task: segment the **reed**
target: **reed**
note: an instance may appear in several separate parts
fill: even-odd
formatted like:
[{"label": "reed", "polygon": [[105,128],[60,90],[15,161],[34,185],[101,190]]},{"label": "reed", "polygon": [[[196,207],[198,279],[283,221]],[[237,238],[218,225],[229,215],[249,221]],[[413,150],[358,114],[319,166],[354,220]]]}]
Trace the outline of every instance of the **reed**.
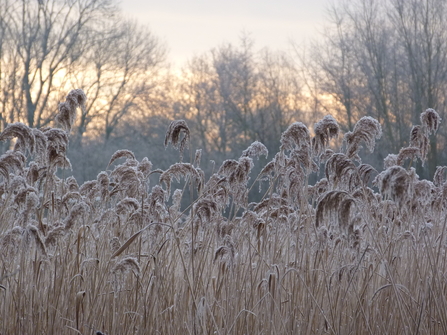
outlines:
[{"label": "reed", "polygon": [[[338,153],[329,148],[331,140],[339,136],[339,126],[333,116],[327,116],[315,125],[314,138],[304,123],[294,123],[282,135],[279,151],[257,177],[252,175],[252,167],[260,162],[252,158],[269,154],[263,144],[255,141],[237,159],[227,160],[207,178],[200,168],[201,150],[190,156],[193,162],[182,162],[184,151],[189,149],[191,135],[186,121],[173,121],[167,131],[165,145],[171,144],[180,151],[180,160],[165,171],[152,169],[157,164],[145,158],[139,162],[130,150],[119,150],[96,179],[79,186],[73,177],[59,178],[56,170],[70,167],[65,154],[76,108],[84,108],[85,94],[76,89],[59,108],[57,119],[62,128],[31,129],[22,124],[9,125],[0,136],[0,140],[16,139],[16,147],[0,156],[0,334],[357,334],[447,334],[446,230],[447,214],[447,167],[438,167],[433,182],[419,179],[411,165],[405,167],[404,161],[424,160],[429,138],[439,127],[439,115],[432,109],[421,114],[421,125],[412,132],[409,147],[387,157],[382,172],[360,162],[360,149],[363,144],[371,151],[381,134],[380,124],[371,117],[362,118],[351,132],[344,135],[345,145]],[[249,203],[248,192],[256,184],[264,184],[261,201]],[[321,168],[325,169],[324,177],[311,186],[308,176]],[[158,184],[148,177],[159,172]]]}]

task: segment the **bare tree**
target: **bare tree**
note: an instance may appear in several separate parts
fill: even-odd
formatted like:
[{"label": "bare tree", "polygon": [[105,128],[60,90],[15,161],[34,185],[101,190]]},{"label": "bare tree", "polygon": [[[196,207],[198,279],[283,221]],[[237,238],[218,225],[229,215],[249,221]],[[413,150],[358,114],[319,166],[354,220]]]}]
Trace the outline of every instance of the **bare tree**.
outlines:
[{"label": "bare tree", "polygon": [[[444,92],[447,84],[447,48],[447,25],[444,20],[447,4],[440,0],[413,1],[395,0],[379,1],[358,0],[342,2],[331,9],[331,22],[327,34],[321,43],[313,49],[307,78],[312,78],[316,88],[315,95],[320,97],[325,94],[332,96],[341,113],[345,115],[344,129],[351,129],[353,121],[364,115],[372,115],[382,122],[387,148],[396,151],[408,144],[411,125],[420,123],[419,116],[426,108],[434,108],[443,116],[445,104]],[[430,176],[438,163],[437,144],[433,136],[429,164]],[[332,111],[334,106],[328,106]]]},{"label": "bare tree", "polygon": [[96,120],[96,134],[102,136],[107,142],[120,122],[129,114],[137,113],[139,100],[147,98],[157,85],[157,77],[165,58],[165,48],[152,33],[145,28],[140,26],[134,21],[124,21],[118,18],[105,23],[108,24],[97,28],[94,35],[95,41],[84,57],[83,64],[84,71],[73,76],[77,86],[84,87],[89,98],[87,108],[80,118],[78,125],[78,136],[81,137],[92,120]]},{"label": "bare tree", "polygon": [[[391,14],[391,19],[399,34],[405,58],[405,70],[408,75],[407,80],[411,106],[410,104],[413,124],[418,124],[421,112],[428,108],[435,108],[444,119],[446,103],[445,92],[447,88],[447,24],[444,19],[447,12],[447,2],[437,0],[411,1],[391,0],[393,10]],[[439,162],[436,136],[431,136],[431,142],[429,160],[430,175],[432,176]]]},{"label": "bare tree", "polygon": [[113,0],[46,0],[36,1],[28,0],[16,1],[0,0],[0,104],[1,120],[5,122],[22,121],[33,127],[40,127],[48,124],[53,120],[59,101],[63,101],[67,92],[74,88],[82,88],[88,96],[87,108],[83,111],[77,122],[76,134],[79,143],[87,129],[94,130],[107,141],[113,132],[126,115],[135,112],[138,99],[147,95],[156,85],[157,72],[165,56],[165,48],[146,28],[121,17],[119,9]]},{"label": "bare tree", "polygon": [[[87,41],[81,40],[85,32],[94,21],[111,13],[113,7],[108,0],[68,1],[49,0],[45,1],[37,1],[25,0],[14,2],[6,0],[1,0],[0,7],[6,9],[2,16],[2,22],[6,27],[6,33],[1,41],[4,46],[0,61],[2,69],[8,68],[1,78],[3,111],[8,110],[8,115],[2,114],[3,119],[7,122],[14,120],[21,120],[32,126],[40,127],[48,123],[56,111],[56,102],[61,99],[60,88],[65,85],[67,71],[77,63],[88,45]],[[53,108],[47,108],[51,103]]]},{"label": "bare tree", "polygon": [[179,95],[183,97],[182,102],[182,108],[184,115],[188,117],[192,125],[200,135],[200,145],[205,148],[207,152],[216,151],[225,159],[229,154],[239,153],[256,140],[261,141],[273,152],[278,149],[281,133],[294,121],[299,119],[303,122],[301,86],[298,77],[298,72],[291,59],[287,58],[284,53],[274,53],[266,49],[256,53],[253,49],[253,43],[244,36],[239,47],[229,44],[214,48],[211,52],[195,58],[189,63],[184,73],[184,81]]}]

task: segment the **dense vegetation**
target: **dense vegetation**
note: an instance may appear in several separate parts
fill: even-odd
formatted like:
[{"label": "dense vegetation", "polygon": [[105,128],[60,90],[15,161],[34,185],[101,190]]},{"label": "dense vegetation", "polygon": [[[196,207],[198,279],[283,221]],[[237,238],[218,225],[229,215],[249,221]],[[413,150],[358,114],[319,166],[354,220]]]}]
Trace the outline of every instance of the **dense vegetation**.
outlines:
[{"label": "dense vegetation", "polygon": [[[330,150],[330,141],[340,136],[338,122],[330,114],[315,124],[312,132],[301,122],[292,122],[280,136],[280,150],[273,156],[261,142],[254,142],[237,157],[216,163],[213,173],[206,175],[201,168],[201,151],[191,148],[192,133],[184,120],[172,121],[167,129],[164,144],[179,150],[179,160],[166,169],[158,169],[146,158],[137,161],[130,150],[118,150],[96,179],[79,185],[75,178],[64,176],[64,169],[71,167],[66,152],[77,108],[84,109],[87,99],[83,91],[74,89],[59,106],[55,121],[59,127],[31,128],[21,123],[10,123],[0,135],[0,139],[12,147],[0,157],[1,193],[0,206],[0,334],[184,334],[406,334],[447,332],[446,261],[446,167],[438,167],[433,181],[420,179],[411,165],[417,161],[424,165],[430,147],[430,138],[438,129],[441,119],[436,111],[428,109],[420,115],[420,123],[412,128],[408,146],[386,157],[381,173],[360,160],[364,150],[373,151],[382,130],[380,123],[372,117],[363,117],[345,134],[341,152]],[[261,161],[255,157],[267,156],[272,160],[260,167],[258,176],[251,172]],[[249,195],[253,192],[260,194],[259,201],[249,202]],[[310,176],[317,176],[317,183],[309,184]]]}]

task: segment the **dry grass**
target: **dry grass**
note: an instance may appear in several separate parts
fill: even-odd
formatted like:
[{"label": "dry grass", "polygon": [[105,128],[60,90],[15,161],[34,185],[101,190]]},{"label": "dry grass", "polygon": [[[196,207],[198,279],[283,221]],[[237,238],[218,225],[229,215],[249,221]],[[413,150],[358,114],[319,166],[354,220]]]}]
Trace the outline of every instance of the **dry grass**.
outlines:
[{"label": "dry grass", "polygon": [[[406,159],[425,159],[427,139],[440,125],[436,112],[430,110],[421,117],[422,124],[414,134],[411,148],[418,147],[418,154],[409,154],[410,148],[397,156],[388,157],[385,170],[379,173],[370,166],[357,163],[361,144],[372,150],[381,132],[379,123],[371,118],[362,119],[345,138],[347,150],[337,153],[327,149],[329,141],[339,133],[337,122],[329,116],[316,125],[315,139],[303,123],[295,123],[283,134],[280,151],[255,179],[250,173],[255,163],[251,157],[267,154],[265,147],[257,141],[237,159],[225,161],[216,173],[206,179],[200,167],[200,151],[193,164],[182,162],[184,150],[188,148],[190,135],[186,122],[177,120],[169,128],[165,143],[179,147],[180,161],[165,171],[153,170],[150,160],[137,161],[130,151],[119,151],[110,159],[114,169],[101,172],[97,179],[79,186],[73,178],[57,178],[56,170],[70,165],[65,155],[69,135],[62,129],[33,130],[22,124],[13,124],[0,135],[0,139],[17,138],[15,149],[0,156],[0,334],[380,334],[447,334],[446,198],[445,167],[439,167],[433,182],[419,179],[413,169],[395,165]],[[75,91],[61,108],[60,122],[67,131],[74,120],[73,109],[85,103],[83,92]],[[266,192],[259,203],[248,203],[248,191],[260,182]],[[308,175],[324,163],[326,176],[314,185],[308,185]],[[181,208],[182,199],[189,199],[196,196],[187,208]],[[171,190],[175,179],[184,181],[181,188]],[[371,175],[378,192],[367,187]],[[150,183],[159,172],[159,184]],[[121,157],[126,161],[115,165]]]}]

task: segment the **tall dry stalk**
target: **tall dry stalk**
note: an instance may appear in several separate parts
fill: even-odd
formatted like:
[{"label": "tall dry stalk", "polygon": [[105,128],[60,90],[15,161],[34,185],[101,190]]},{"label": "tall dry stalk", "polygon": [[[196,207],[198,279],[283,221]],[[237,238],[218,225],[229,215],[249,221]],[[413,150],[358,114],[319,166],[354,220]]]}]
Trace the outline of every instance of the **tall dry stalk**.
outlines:
[{"label": "tall dry stalk", "polygon": [[[345,134],[346,152],[335,152],[329,141],[340,133],[335,118],[327,116],[316,124],[314,139],[304,124],[295,122],[282,135],[279,151],[256,178],[251,179],[254,165],[260,162],[252,158],[268,154],[264,145],[254,141],[238,159],[224,161],[217,171],[207,178],[200,168],[201,151],[191,152],[190,162],[183,162],[183,152],[189,145],[191,135],[185,121],[174,121],[168,128],[165,144],[172,143],[180,152],[180,160],[165,171],[155,169],[146,157],[139,162],[130,150],[120,150],[113,155],[107,168],[92,181],[79,185],[73,177],[59,178],[56,169],[69,167],[65,155],[69,138],[67,133],[74,121],[74,111],[85,102],[81,92],[74,91],[60,108],[59,122],[64,128],[31,129],[19,124],[10,125],[0,136],[1,140],[16,140],[15,148],[0,157],[0,334],[94,333],[99,334],[329,334],[435,334],[447,332],[446,260],[447,186],[444,167],[438,167],[433,182],[419,179],[412,167],[404,167],[405,159],[424,158],[423,136],[434,135],[440,120],[433,110],[424,111],[413,145],[386,158],[384,171],[377,171],[370,165],[358,163],[362,143],[371,151],[380,135],[380,124],[372,118],[362,118],[350,133]],[[268,185],[257,202],[249,202],[248,192],[256,183]],[[307,179],[320,166],[325,161],[325,177],[310,186]],[[148,184],[152,173],[161,173],[157,184]],[[185,193],[188,187],[194,188],[188,204]]]}]

